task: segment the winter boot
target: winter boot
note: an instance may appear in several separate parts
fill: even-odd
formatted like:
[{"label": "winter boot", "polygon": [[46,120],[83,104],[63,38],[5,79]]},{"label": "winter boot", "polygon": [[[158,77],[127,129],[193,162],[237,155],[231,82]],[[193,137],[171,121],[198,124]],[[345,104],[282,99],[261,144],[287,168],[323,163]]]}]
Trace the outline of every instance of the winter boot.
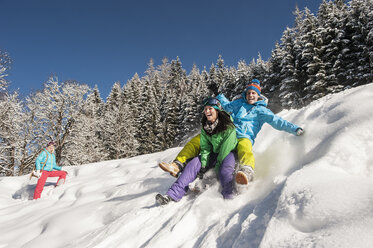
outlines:
[{"label": "winter boot", "polygon": [[237,172],[235,176],[236,183],[239,184],[246,185],[250,182],[253,181],[254,177],[254,173],[253,169],[249,166],[241,166],[239,170]]},{"label": "winter boot", "polygon": [[59,179],[56,184],[55,187],[59,186],[65,183],[65,179]]},{"label": "winter boot", "polygon": [[182,163],[176,160],[171,163],[169,163],[163,162],[159,163],[159,167],[163,170],[170,173],[173,177],[178,177],[182,170],[183,170],[183,166]]},{"label": "winter boot", "polygon": [[167,195],[157,194],[155,198],[156,198],[156,202],[160,205],[165,205],[169,203],[169,202],[173,200],[172,199],[171,197]]}]

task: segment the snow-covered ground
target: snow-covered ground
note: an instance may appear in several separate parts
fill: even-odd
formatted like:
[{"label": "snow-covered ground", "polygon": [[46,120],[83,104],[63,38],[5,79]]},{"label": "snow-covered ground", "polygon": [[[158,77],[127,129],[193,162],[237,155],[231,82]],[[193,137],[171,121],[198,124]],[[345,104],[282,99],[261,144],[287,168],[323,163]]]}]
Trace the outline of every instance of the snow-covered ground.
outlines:
[{"label": "snow-covered ground", "polygon": [[373,247],[373,83],[325,97],[300,110],[282,111],[280,115],[304,128],[306,133],[300,137],[277,131],[266,125],[258,135],[254,148],[257,161],[257,180],[232,200],[223,200],[219,192],[219,184],[215,182],[199,195],[189,194],[180,201],[162,207],[155,204],[155,193],[165,193],[175,179],[158,168],[157,163],[161,161],[171,161],[181,148],[175,148],[163,152],[126,159],[65,168],[69,173],[66,184],[54,189],[55,178],[48,180],[41,199],[31,200],[37,179],[29,181],[27,176],[0,178],[0,247],[194,247],[360,247]]}]

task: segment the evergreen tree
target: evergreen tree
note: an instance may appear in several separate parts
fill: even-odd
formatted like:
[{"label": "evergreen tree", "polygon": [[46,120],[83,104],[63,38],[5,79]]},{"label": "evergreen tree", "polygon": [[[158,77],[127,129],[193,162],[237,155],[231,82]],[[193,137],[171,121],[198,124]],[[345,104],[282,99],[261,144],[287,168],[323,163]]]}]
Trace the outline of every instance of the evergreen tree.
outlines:
[{"label": "evergreen tree", "polygon": [[367,41],[371,35],[371,31],[372,19],[372,12],[373,10],[371,1],[359,0],[352,0],[350,3],[351,8],[349,17],[346,24],[346,37],[350,42],[349,50],[345,53],[345,58],[348,62],[346,66],[347,72],[347,85],[356,86],[369,83],[373,80],[371,61],[371,56],[372,46],[369,47]]},{"label": "evergreen tree", "polygon": [[202,83],[202,79],[198,69],[196,65],[194,65],[188,77],[189,86],[187,94],[182,102],[182,106],[181,108],[183,112],[184,119],[182,120],[180,125],[183,127],[183,136],[180,135],[180,137],[178,141],[179,143],[187,140],[192,135],[200,128],[200,122],[202,110],[201,105],[202,100],[207,96],[207,89]]},{"label": "evergreen tree", "polygon": [[[321,59],[324,63],[325,79],[326,83],[325,88],[325,94],[338,92],[338,91],[342,90],[343,86],[341,82],[345,80],[339,75],[344,71],[341,65],[340,55],[344,47],[343,41],[345,20],[347,15],[346,6],[343,2],[343,0],[338,0],[333,3],[324,0],[319,9],[318,16],[319,27],[317,32],[320,34],[322,41],[322,50]],[[316,97],[321,97],[322,95]]]},{"label": "evergreen tree", "polygon": [[207,82],[207,87],[209,90],[208,96],[214,96],[214,92],[217,92],[219,90],[219,86],[218,73],[214,64],[213,63],[210,67],[209,74],[209,80]]},{"label": "evergreen tree", "polygon": [[228,83],[228,70],[221,55],[219,55],[216,65],[216,76],[215,78],[216,84],[218,87],[218,93],[220,93],[224,91],[225,85],[229,84]]},{"label": "evergreen tree", "polygon": [[22,111],[20,102],[17,93],[11,94],[6,93],[1,96],[0,101],[0,175],[4,176],[12,176],[17,174],[16,169],[18,165],[16,150],[20,144],[21,139],[20,135],[21,129],[21,120]]},{"label": "evergreen tree", "polygon": [[185,70],[182,68],[181,63],[178,57],[171,62],[170,73],[170,79],[166,86],[166,94],[167,98],[164,103],[166,105],[167,109],[164,127],[165,140],[167,147],[171,147],[178,143],[183,135],[183,129],[181,123],[185,117],[185,112],[181,112],[181,104],[185,98],[187,87],[186,80],[187,82],[186,74]]},{"label": "evergreen tree", "polygon": [[282,80],[281,75],[282,60],[284,56],[283,50],[278,42],[276,42],[275,48],[272,52],[268,62],[269,70],[267,82],[262,86],[262,90],[265,94],[270,100],[268,106],[272,111],[277,112],[282,110],[280,98],[278,94],[281,84],[280,84]]},{"label": "evergreen tree", "polygon": [[137,73],[136,73],[132,79],[127,83],[123,90],[123,95],[122,100],[124,104],[128,106],[130,117],[133,123],[132,125],[134,129],[134,136],[136,140],[140,140],[142,136],[141,128],[141,123],[139,123],[139,118],[141,113],[143,109],[143,104],[141,101],[141,97],[143,84],[139,77]]},{"label": "evergreen tree", "polygon": [[105,107],[104,120],[105,120],[103,124],[104,130],[104,145],[107,152],[107,159],[117,159],[121,158],[126,157],[126,151],[124,147],[129,140],[125,135],[125,129],[128,127],[125,122],[129,113],[124,111],[123,106],[121,97],[122,95],[122,90],[119,82],[116,82],[113,86],[111,91],[107,99]]},{"label": "evergreen tree", "polygon": [[141,112],[141,108],[139,96],[140,92],[140,88],[141,82],[136,73],[135,76],[123,87],[121,100],[122,99],[123,110],[126,114],[126,120],[125,120],[127,127],[126,131],[128,139],[127,149],[128,151],[126,156],[131,157],[139,154],[138,147],[139,149],[139,144],[138,137],[141,137],[141,129],[137,121],[139,116]]},{"label": "evergreen tree", "polygon": [[139,150],[140,154],[144,154],[154,152],[153,141],[155,141],[157,136],[156,135],[157,130],[154,129],[159,121],[156,117],[156,112],[158,112],[157,105],[155,99],[154,87],[152,87],[150,80],[151,80],[149,76],[143,79],[144,83],[144,87],[141,93],[140,98],[141,106],[142,110],[139,116],[138,122],[141,132],[141,136],[138,137],[139,145],[140,143]]},{"label": "evergreen tree", "polygon": [[67,143],[68,148],[64,154],[64,158],[71,165],[99,162],[105,157],[105,149],[103,145],[102,132],[103,125],[102,124],[103,119],[101,113],[103,107],[103,103],[97,84],[95,87],[88,95],[83,106],[81,115],[76,120],[76,127],[71,134]]},{"label": "evergreen tree", "polygon": [[242,60],[238,62],[238,67],[235,81],[236,83],[236,85],[234,91],[232,95],[235,96],[239,94],[244,91],[250,79],[252,79],[252,75],[250,66],[248,66],[244,60]]},{"label": "evergreen tree", "polygon": [[283,56],[282,58],[280,75],[281,83],[279,90],[280,101],[283,107],[287,108],[292,107],[296,107],[300,105],[299,100],[299,93],[296,88],[300,86],[299,85],[298,76],[296,67],[297,65],[297,56],[295,46],[295,34],[293,29],[287,28],[284,32],[281,39],[282,43],[282,51],[279,53]]}]

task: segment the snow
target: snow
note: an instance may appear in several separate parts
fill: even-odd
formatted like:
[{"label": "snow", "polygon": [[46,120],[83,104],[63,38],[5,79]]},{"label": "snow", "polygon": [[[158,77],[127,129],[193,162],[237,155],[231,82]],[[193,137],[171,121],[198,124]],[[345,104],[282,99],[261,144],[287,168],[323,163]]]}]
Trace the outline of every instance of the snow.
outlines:
[{"label": "snow", "polygon": [[373,83],[319,99],[303,109],[283,111],[279,115],[305,128],[304,136],[297,137],[284,132],[280,132],[267,125],[263,127],[256,140],[254,147],[256,158],[256,180],[232,200],[223,200],[216,182],[199,194],[189,193],[180,202],[162,206],[155,205],[156,193],[165,193],[175,179],[157,167],[158,162],[172,160],[181,148],[174,148],[162,152],[132,158],[64,168],[69,172],[66,184],[55,188],[53,178],[48,180],[41,199],[31,200],[37,179],[28,180],[28,176],[0,178],[0,247],[193,247],[357,247],[373,247],[373,241],[373,134]]}]

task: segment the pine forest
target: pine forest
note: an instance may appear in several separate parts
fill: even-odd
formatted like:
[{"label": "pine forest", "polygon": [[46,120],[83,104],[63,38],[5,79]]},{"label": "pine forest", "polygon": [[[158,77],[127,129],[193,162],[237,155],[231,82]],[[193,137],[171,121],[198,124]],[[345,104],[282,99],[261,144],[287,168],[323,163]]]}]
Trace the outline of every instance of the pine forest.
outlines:
[{"label": "pine forest", "polygon": [[203,99],[217,92],[222,93],[231,100],[242,92],[249,81],[255,78],[260,79],[263,95],[269,98],[269,108],[274,112],[292,108],[301,108],[313,101],[329,94],[336,93],[349,88],[373,82],[373,0],[353,0],[347,3],[342,0],[322,1],[317,14],[313,14],[307,9],[294,11],[294,26],[287,28],[274,46],[270,58],[266,61],[261,58],[260,54],[250,62],[238,61],[236,67],[227,67],[222,56],[217,54],[217,60],[214,64],[200,68],[196,65],[188,72],[183,68],[181,59],[177,57],[171,60],[165,58],[157,63],[151,59],[142,77],[137,74],[123,84],[115,82],[108,97],[102,100],[98,86],[93,88],[75,81],[60,82],[57,76],[51,76],[45,83],[41,90],[21,98],[18,92],[9,92],[8,87],[7,74],[11,67],[11,58],[7,52],[0,50],[0,176],[24,175],[32,170],[38,153],[43,149],[47,141],[52,140],[56,142],[56,163],[62,166],[79,165],[101,161],[125,158],[155,152],[182,145],[192,136],[199,132],[203,107],[202,103]]}]

